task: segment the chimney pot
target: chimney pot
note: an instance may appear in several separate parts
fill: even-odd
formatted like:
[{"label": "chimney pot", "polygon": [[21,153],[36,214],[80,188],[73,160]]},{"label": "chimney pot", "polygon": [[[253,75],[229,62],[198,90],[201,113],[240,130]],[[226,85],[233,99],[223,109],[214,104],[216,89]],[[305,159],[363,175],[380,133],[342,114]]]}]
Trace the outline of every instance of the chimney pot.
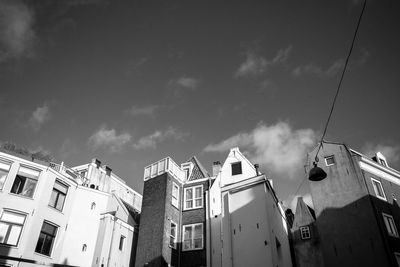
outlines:
[{"label": "chimney pot", "polygon": [[212,174],[213,176],[217,176],[220,171],[222,166],[220,162],[221,161],[215,161],[214,163],[213,161]]}]

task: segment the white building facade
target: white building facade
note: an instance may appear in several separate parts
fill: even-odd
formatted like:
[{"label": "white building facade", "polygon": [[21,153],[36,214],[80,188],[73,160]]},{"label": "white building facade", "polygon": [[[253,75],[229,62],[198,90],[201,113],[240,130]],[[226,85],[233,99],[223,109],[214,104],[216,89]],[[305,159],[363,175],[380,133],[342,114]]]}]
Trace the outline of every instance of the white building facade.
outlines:
[{"label": "white building facade", "polygon": [[[99,173],[107,173],[108,180],[113,180],[111,170],[95,164],[96,171],[91,170],[92,176],[83,175],[71,168],[60,165],[41,162],[33,162],[16,155],[0,152],[0,266],[38,266],[58,264],[73,266],[124,266],[128,267],[131,261],[131,251],[135,236],[135,212],[139,215],[142,196],[121,182],[119,188],[90,188],[91,181],[98,179]],[[93,167],[92,163],[86,166]]]}]

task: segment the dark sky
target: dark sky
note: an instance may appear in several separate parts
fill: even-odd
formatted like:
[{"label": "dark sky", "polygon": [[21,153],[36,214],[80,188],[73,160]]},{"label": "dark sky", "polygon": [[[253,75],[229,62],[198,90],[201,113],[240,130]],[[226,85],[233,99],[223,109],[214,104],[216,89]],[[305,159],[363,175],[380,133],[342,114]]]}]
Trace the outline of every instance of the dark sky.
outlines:
[{"label": "dark sky", "polygon": [[[107,164],[132,187],[142,192],[143,167],[169,155],[179,164],[195,154],[209,171],[213,161],[225,159],[230,147],[238,146],[274,180],[274,185],[281,199],[289,201],[303,178],[304,157],[320,137],[335,93],[362,6],[361,1],[147,1],[43,0],[33,1],[0,0],[0,118],[2,122],[0,141],[11,141],[34,150],[41,149],[48,151],[58,160],[71,166],[88,162],[95,156]],[[385,154],[391,167],[400,168],[399,108],[398,103],[400,44],[400,2],[384,0],[368,2],[326,139],[346,143],[351,147],[370,156],[378,149]],[[299,192],[307,193],[306,183]]]}]

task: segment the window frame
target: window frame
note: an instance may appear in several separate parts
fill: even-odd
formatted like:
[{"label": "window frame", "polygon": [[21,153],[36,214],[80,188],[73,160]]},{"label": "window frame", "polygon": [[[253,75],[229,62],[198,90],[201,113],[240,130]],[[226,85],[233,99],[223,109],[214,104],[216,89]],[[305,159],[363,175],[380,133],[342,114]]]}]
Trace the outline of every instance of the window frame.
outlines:
[{"label": "window frame", "polygon": [[[336,160],[334,155],[332,155],[324,157],[325,162],[326,166],[332,166],[336,164]],[[331,160],[332,158],[333,162],[334,163],[328,163],[328,160]]]},{"label": "window frame", "polygon": [[[14,179],[13,183],[11,187],[10,192],[12,194],[31,199],[33,199],[35,194],[36,190],[42,170],[34,168],[33,168],[29,166],[20,165]],[[36,177],[28,177],[21,174],[20,175],[21,169],[22,168],[24,168],[38,173]],[[33,189],[28,189],[27,186],[28,182],[26,181],[31,181],[29,182],[35,181]],[[17,186],[17,179],[23,180],[21,179],[24,178],[22,189],[20,187],[22,182],[20,182]],[[31,195],[23,192],[29,192],[29,190],[33,190]]]},{"label": "window frame", "polygon": [[[54,246],[57,236],[59,230],[59,226],[49,221],[45,220],[44,220],[42,224],[41,231],[40,229],[39,235],[35,248],[35,253],[39,254],[43,256],[51,257],[53,250]],[[45,245],[46,240],[49,235],[52,238],[51,241],[49,252],[49,254],[45,254],[43,251],[43,249]],[[44,230],[43,229],[45,224],[49,225],[55,228],[55,234],[51,234],[44,232]],[[40,239],[42,234],[46,236],[45,237],[40,249],[42,251],[37,251]]]},{"label": "window frame", "polygon": [[[14,162],[10,162],[6,160],[0,159],[0,170],[4,172],[3,176],[2,177],[0,172],[0,192],[1,191],[2,191],[6,182],[8,178],[9,173],[13,163]],[[6,168],[1,166],[2,165],[8,165],[8,170],[6,170]],[[4,179],[2,182],[1,179],[5,178]]]},{"label": "window frame", "polygon": [[302,240],[312,239],[311,238],[311,231],[309,226],[302,226],[299,228],[300,232],[300,236]]},{"label": "window frame", "polygon": [[[180,193],[180,188],[178,184],[174,182],[172,182],[172,186],[171,199],[171,204],[177,208],[179,209]],[[174,196],[174,188],[178,188],[177,189],[176,193],[177,192],[176,196]]]},{"label": "window frame", "polygon": [[[240,161],[236,162],[231,163],[231,175],[233,176],[243,174],[242,162]],[[234,167],[235,165],[239,165],[240,167],[240,174],[239,172],[237,173],[235,172],[234,174]]]},{"label": "window frame", "polygon": [[[388,235],[394,237],[399,238],[399,236],[395,221],[394,220],[393,216],[386,213],[382,213],[383,218],[386,228]],[[392,233],[392,230],[394,230],[394,233]],[[394,229],[391,229],[392,228]]]},{"label": "window frame", "polygon": [[[4,241],[8,240],[11,231],[13,226],[15,226],[20,227],[20,228],[16,244],[12,244],[6,243],[2,241],[0,244],[1,245],[5,246],[18,247],[19,242],[21,239],[22,233],[24,229],[25,224],[27,219],[27,214],[22,212],[16,211],[15,210],[3,209],[0,215],[0,223],[2,223],[6,225],[8,225],[4,239]],[[19,223],[11,222],[3,220],[3,217],[4,213],[14,214],[21,215],[24,217],[22,223]]]},{"label": "window frame", "polygon": [[[53,193],[56,192],[56,197],[55,202],[53,207],[49,201],[49,203],[48,205],[52,208],[53,208],[61,212],[62,212],[64,207],[68,192],[69,186],[58,179],[56,179],[53,186],[52,195],[51,193],[50,201],[51,201]],[[62,192],[56,188],[55,187],[56,183],[57,183],[62,186],[65,187],[66,191],[65,193],[63,192]],[[63,195],[64,197],[62,205],[60,209],[58,208],[57,208],[59,200],[60,195]]]},{"label": "window frame", "polygon": [[[182,251],[187,251],[200,250],[204,249],[204,227],[203,223],[196,223],[194,224],[183,225],[182,228]],[[194,247],[195,243],[195,230],[196,226],[198,226],[201,225],[201,247],[197,248]],[[190,248],[185,248],[185,232],[186,228],[191,228],[192,230],[192,235],[190,241]]]},{"label": "window frame", "polygon": [[[378,180],[372,177],[371,176],[371,181],[374,192],[376,197],[382,200],[387,201],[386,195],[381,182]],[[376,189],[375,185],[378,185],[379,186],[381,191],[382,191],[383,196],[381,196],[377,193],[379,193]]]},{"label": "window frame", "polygon": [[124,251],[126,240],[126,236],[125,236],[121,234],[120,237],[119,245],[119,249],[120,251]]},{"label": "window frame", "polygon": [[[175,222],[171,220],[170,223],[169,240],[169,247],[174,248],[172,249],[177,249],[177,244],[178,230],[178,226]],[[175,227],[175,235],[176,236],[172,235],[172,225],[176,226]],[[174,242],[172,244],[171,242],[172,238]]]},{"label": "window frame", "polygon": [[[203,194],[204,192],[203,185],[195,185],[197,186],[193,186],[184,188],[184,210],[189,210],[203,208],[203,201],[204,203]],[[191,188],[192,192],[192,199],[187,200],[187,190],[188,192]],[[201,192],[200,197],[196,198],[196,188],[201,188]],[[187,201],[192,201],[192,207],[187,207]],[[200,206],[196,206],[196,200],[201,200],[201,204]]]}]

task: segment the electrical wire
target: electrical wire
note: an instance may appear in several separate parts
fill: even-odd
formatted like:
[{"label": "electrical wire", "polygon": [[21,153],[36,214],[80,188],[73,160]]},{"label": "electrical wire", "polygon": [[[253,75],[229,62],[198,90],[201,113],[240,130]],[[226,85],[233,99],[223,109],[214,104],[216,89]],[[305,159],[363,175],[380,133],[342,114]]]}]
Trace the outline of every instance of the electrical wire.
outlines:
[{"label": "electrical wire", "polygon": [[352,41],[348,55],[346,59],[345,63],[340,79],[336,92],[335,96],[333,100],[332,104],[327,121],[326,122],[322,136],[320,142],[315,158],[315,161],[318,162],[318,155],[328,128],[329,123],[335,107],[336,101],[340,91],[342,82],[348,65],[349,59],[352,53],[356,38],[357,34],[361,21],[366,5],[367,0],[365,0],[363,4],[362,10],[359,17],[355,32],[354,33]]}]

